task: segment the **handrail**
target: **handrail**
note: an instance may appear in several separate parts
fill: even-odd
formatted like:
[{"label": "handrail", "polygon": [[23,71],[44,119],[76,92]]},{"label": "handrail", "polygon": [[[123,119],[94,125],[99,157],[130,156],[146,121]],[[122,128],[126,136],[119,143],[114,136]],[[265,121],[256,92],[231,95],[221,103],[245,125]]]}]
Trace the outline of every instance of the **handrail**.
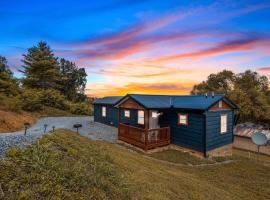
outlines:
[{"label": "handrail", "polygon": [[144,129],[125,124],[121,123],[119,123],[118,130],[118,139],[129,143],[144,149],[146,150],[170,144],[170,127],[166,127],[151,129]]}]

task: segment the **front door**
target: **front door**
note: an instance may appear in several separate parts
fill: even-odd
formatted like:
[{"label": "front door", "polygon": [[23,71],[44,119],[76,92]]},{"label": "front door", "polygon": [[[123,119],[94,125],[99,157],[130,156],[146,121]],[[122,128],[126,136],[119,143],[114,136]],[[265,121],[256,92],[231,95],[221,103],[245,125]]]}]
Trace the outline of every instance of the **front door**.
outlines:
[{"label": "front door", "polygon": [[159,121],[159,115],[157,110],[150,110],[149,113],[149,129],[153,129],[160,128]]}]

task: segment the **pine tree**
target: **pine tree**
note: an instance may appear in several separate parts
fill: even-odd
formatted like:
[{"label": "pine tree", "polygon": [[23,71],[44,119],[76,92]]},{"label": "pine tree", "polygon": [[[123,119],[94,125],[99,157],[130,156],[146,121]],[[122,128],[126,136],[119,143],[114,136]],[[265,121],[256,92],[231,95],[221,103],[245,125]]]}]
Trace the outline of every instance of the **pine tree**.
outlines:
[{"label": "pine tree", "polygon": [[74,62],[69,61],[62,58],[61,60],[60,58],[60,63],[61,77],[62,77],[61,81],[62,85],[61,90],[62,92],[69,100],[74,101],[84,101],[86,97],[84,94],[84,91],[86,83],[86,77],[87,75],[84,68],[78,68]]},{"label": "pine tree", "polygon": [[13,76],[13,74],[11,70],[9,69],[6,58],[2,56],[0,56],[0,92],[1,94],[5,94],[7,96],[16,95],[18,92],[18,86],[17,81]]},{"label": "pine tree", "polygon": [[23,70],[19,70],[26,76],[22,79],[22,82],[25,87],[34,88],[48,89],[50,88],[55,89],[59,89],[60,77],[60,70],[57,59],[54,55],[52,51],[46,42],[39,42],[38,45],[28,49],[28,50],[27,54],[22,55],[24,57],[22,61],[24,65],[23,66]]}]

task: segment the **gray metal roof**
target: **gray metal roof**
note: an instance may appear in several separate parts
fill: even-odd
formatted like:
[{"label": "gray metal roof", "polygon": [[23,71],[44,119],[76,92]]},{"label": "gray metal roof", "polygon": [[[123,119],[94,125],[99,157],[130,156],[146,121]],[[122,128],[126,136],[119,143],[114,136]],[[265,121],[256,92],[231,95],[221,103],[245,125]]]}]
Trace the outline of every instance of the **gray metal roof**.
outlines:
[{"label": "gray metal roof", "polygon": [[213,95],[215,96],[208,95],[207,97],[204,95],[181,95],[177,96],[173,95],[155,95],[135,94],[128,94],[126,97],[128,96],[135,100],[136,102],[149,109],[156,108],[169,108],[171,107],[176,108],[191,109],[206,110],[220,100],[223,99],[228,103],[234,108],[236,108],[236,105],[234,104],[228,99],[223,95]]}]

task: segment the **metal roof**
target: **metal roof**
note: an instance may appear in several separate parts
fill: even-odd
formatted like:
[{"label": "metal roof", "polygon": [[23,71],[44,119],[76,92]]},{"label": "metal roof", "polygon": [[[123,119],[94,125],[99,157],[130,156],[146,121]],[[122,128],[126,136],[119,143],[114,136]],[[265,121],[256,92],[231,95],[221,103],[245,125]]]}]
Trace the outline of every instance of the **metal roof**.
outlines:
[{"label": "metal roof", "polygon": [[122,100],[122,96],[110,96],[106,97],[103,98],[99,99],[98,99],[93,102],[93,104],[102,104],[113,105],[119,101],[121,98]]},{"label": "metal roof", "polygon": [[[213,95],[215,96],[209,95],[208,96],[202,95],[181,95],[177,96],[165,95],[156,95],[134,94],[128,94],[128,95],[121,99],[122,100],[129,96],[130,97],[140,104],[146,108],[150,109],[157,108],[178,108],[189,109],[206,110],[220,100],[223,99],[228,103],[234,108],[236,108],[236,105],[234,104],[228,99],[223,95]],[[122,101],[119,100],[116,104]]]}]

